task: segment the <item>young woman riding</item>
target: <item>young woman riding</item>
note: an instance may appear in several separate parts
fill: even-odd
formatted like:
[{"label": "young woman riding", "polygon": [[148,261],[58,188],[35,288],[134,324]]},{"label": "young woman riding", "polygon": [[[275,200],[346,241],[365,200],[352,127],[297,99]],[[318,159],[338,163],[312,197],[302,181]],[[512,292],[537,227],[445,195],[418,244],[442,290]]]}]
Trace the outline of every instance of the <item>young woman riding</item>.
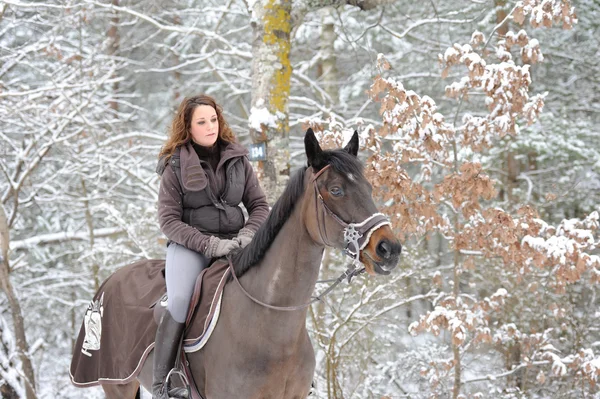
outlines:
[{"label": "young woman riding", "polygon": [[[158,217],[161,230],[168,237],[166,263],[166,282],[168,297],[167,309],[159,324],[155,339],[153,373],[153,398],[186,397],[181,390],[168,391],[165,378],[174,365],[196,279],[200,272],[209,265],[211,259],[225,256],[235,249],[243,248],[250,243],[254,234],[267,217],[269,212],[268,203],[247,156],[248,151],[239,144],[224,118],[221,107],[210,96],[200,95],[183,100],[172,123],[168,139],[161,151],[157,171],[161,176],[158,204]],[[247,209],[249,217],[245,219],[240,203]]]}]

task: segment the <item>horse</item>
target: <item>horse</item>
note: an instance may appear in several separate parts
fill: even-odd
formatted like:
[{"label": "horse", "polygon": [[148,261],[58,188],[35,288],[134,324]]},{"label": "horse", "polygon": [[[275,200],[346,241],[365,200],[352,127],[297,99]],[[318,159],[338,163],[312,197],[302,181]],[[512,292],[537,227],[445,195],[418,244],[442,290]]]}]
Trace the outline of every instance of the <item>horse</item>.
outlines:
[{"label": "horse", "polygon": [[[310,391],[315,369],[315,355],[306,327],[307,307],[318,278],[323,253],[326,246],[347,250],[360,261],[369,275],[388,275],[399,261],[401,246],[386,218],[379,213],[372,197],[372,187],[363,175],[362,166],[357,156],[359,144],[357,131],[343,149],[322,150],[313,131],[309,128],[304,138],[307,164],[292,175],[283,193],[274,205],[268,218],[247,247],[230,257],[236,279],[230,279],[223,292],[220,317],[211,337],[202,350],[186,355],[200,396],[211,399],[250,398],[306,398]],[[102,384],[107,399],[135,398],[141,385],[151,391],[153,355],[149,354],[136,380],[124,385]]]}]

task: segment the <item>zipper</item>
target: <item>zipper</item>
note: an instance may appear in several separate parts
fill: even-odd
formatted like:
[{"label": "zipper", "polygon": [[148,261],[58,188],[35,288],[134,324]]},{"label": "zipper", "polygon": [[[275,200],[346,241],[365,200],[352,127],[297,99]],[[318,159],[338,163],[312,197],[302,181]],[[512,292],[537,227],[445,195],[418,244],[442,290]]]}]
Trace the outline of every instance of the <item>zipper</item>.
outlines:
[{"label": "zipper", "polygon": [[227,166],[225,174],[226,181],[225,182],[225,188],[223,193],[220,197],[220,200],[225,204],[227,203],[222,199],[225,198],[230,188],[232,180],[232,168],[235,163],[239,161],[239,158],[233,162],[230,162]]},{"label": "zipper", "polygon": [[208,180],[207,185],[208,193],[209,197],[213,203],[214,206],[218,209],[225,210],[220,198],[218,198],[214,192],[215,187],[212,187],[213,184],[216,184],[216,177],[211,165],[203,160],[200,162],[207,165],[209,173],[211,175]]}]

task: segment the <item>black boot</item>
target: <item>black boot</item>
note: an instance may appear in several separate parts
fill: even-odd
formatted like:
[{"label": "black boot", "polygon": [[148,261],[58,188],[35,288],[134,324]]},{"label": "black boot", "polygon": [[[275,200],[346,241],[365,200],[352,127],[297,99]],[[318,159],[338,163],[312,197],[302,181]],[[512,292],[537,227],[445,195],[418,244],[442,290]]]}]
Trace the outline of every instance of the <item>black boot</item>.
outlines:
[{"label": "black boot", "polygon": [[181,341],[181,337],[186,323],[180,323],[174,320],[168,310],[163,314],[156,333],[154,352],[153,371],[153,382],[152,387],[153,395],[153,399],[164,399],[175,398],[188,399],[187,389],[179,388],[169,389],[168,384],[165,380],[169,372],[174,368],[177,355]]}]

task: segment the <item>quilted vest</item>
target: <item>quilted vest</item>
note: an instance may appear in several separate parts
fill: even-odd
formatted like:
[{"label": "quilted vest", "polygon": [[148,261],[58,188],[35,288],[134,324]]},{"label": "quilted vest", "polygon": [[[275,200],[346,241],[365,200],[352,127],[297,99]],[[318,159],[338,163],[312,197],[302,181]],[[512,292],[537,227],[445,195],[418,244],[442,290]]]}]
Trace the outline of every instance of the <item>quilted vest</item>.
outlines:
[{"label": "quilted vest", "polygon": [[181,190],[183,214],[182,221],[194,227],[204,234],[214,235],[220,238],[231,238],[236,236],[240,229],[244,227],[245,221],[243,212],[240,206],[245,188],[245,173],[242,155],[227,160],[220,167],[225,169],[225,187],[221,196],[213,192],[213,187],[217,187],[214,181],[217,177],[207,162],[200,160],[206,182],[205,187],[197,191],[186,190],[183,184],[180,161],[180,148],[177,149],[173,156],[169,159],[169,163],[177,177]]}]

